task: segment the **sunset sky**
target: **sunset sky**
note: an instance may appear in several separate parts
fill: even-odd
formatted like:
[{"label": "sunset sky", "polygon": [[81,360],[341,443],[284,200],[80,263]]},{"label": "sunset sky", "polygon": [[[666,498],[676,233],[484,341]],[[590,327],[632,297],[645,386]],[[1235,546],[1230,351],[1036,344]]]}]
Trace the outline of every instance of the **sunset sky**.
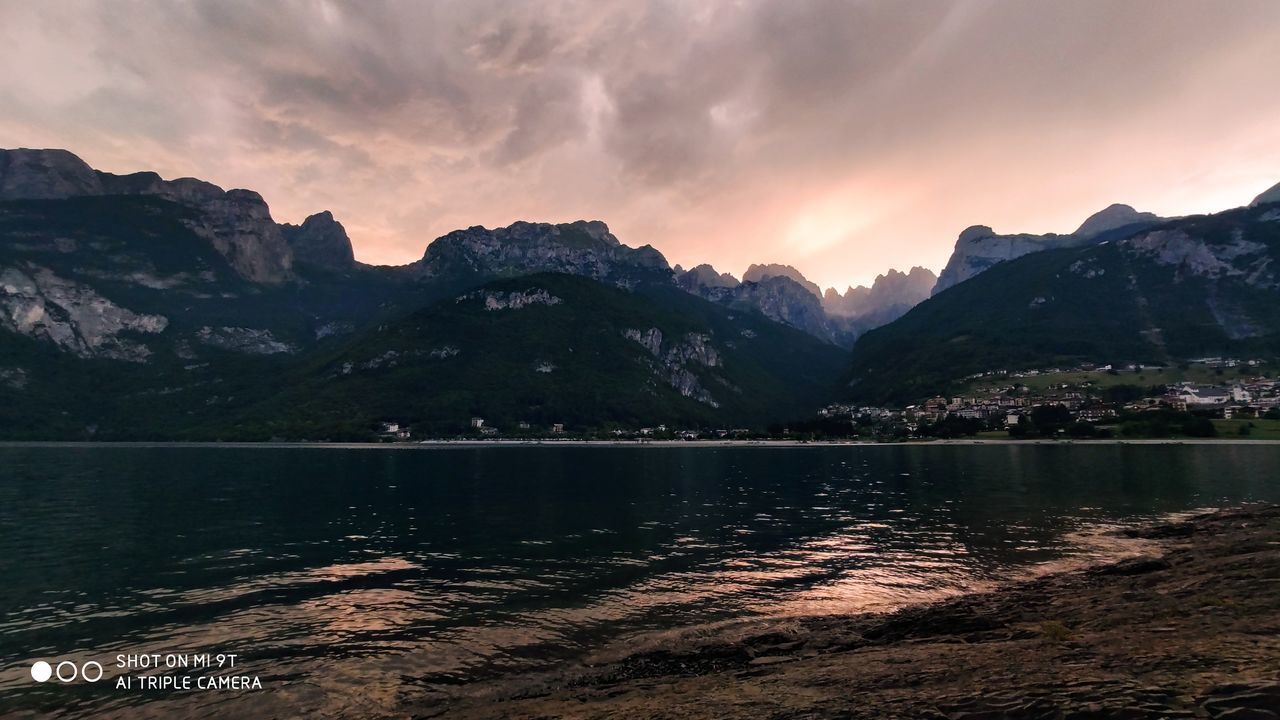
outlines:
[{"label": "sunset sky", "polygon": [[788,262],[825,287],[865,283],[891,267],[942,267],[960,230],[981,223],[1003,232],[1070,232],[1090,213],[1116,201],[1168,216],[1240,206],[1280,179],[1280,1],[1169,1],[753,2],[534,1],[516,2],[0,2],[0,147],[67,147],[98,168],[120,173],[152,168],[166,177],[190,176],[262,192],[278,221],[294,222],[327,208],[348,228],[360,261],[399,264],[419,258],[428,241],[457,227],[602,218],[627,245],[654,244],[674,265],[707,262],[738,276],[752,262]]}]

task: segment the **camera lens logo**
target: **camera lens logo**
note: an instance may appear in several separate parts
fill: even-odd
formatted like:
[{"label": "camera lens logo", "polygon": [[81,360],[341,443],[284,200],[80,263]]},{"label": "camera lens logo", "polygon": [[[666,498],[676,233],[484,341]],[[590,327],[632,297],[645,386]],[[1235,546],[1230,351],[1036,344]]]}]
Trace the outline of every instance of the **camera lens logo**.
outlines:
[{"label": "camera lens logo", "polygon": [[43,683],[54,677],[65,684],[81,678],[87,682],[96,682],[102,678],[103,668],[101,664],[95,661],[89,661],[79,666],[70,661],[60,661],[55,668],[45,661],[41,660],[33,663],[30,673],[34,681]]}]

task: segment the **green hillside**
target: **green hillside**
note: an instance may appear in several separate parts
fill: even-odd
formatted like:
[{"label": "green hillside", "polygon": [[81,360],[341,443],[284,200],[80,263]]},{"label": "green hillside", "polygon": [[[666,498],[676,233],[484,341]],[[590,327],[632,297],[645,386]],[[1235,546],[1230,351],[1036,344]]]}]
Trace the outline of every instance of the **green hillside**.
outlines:
[{"label": "green hillside", "polygon": [[[331,439],[366,437],[381,420],[406,423],[418,434],[451,434],[466,430],[471,416],[485,418],[486,424],[511,433],[524,421],[533,433],[560,422],[570,431],[669,424],[696,427],[761,426],[771,419],[820,407],[845,364],[840,350],[755,314],[735,313],[672,288],[653,286],[629,292],[580,277],[545,273],[491,283],[365,333],[336,351],[317,358],[284,379],[285,391],[248,410],[229,427],[207,426],[196,432],[236,437],[297,437]],[[706,394],[702,400],[682,394],[671,382],[671,369],[663,366],[673,351],[679,356],[691,335],[703,337],[717,360],[711,367],[694,360],[676,363]],[[545,300],[517,308],[486,309],[485,298],[539,297]],[[658,356],[624,332],[659,330],[663,339]]]},{"label": "green hillside", "polygon": [[929,299],[895,322],[865,334],[854,346],[848,392],[852,399],[870,402],[904,402],[953,390],[964,376],[985,371],[1071,366],[1082,362],[1175,364],[1187,358],[1212,355],[1276,357],[1280,352],[1280,228],[1275,205],[1178,220],[1121,241],[1034,253],[998,265]]}]

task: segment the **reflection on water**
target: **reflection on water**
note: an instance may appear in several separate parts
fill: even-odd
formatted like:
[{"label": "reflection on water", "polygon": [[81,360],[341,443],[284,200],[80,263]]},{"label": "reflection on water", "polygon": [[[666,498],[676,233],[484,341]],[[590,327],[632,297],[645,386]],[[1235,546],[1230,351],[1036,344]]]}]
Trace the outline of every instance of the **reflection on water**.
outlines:
[{"label": "reflection on water", "polygon": [[[1064,559],[1109,552],[1106,546],[1081,540],[1094,528],[1250,499],[1277,500],[1280,453],[1267,446],[887,446],[844,448],[525,448],[394,450],[179,448],[0,448],[0,709],[21,716],[82,717],[341,715],[393,713],[404,698],[447,697],[473,683],[546,668],[627,635],[751,615],[878,610],[982,587]],[[36,685],[26,672],[38,658],[111,659],[116,653],[235,652],[266,687],[261,693],[130,694],[99,685]]]}]

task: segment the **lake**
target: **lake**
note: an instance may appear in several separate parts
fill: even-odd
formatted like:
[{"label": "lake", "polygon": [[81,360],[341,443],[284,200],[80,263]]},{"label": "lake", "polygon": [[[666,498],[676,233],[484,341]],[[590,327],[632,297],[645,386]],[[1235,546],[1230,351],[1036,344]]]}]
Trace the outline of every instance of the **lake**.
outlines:
[{"label": "lake", "polygon": [[[61,446],[0,446],[0,715],[19,717],[173,717],[375,716],[562,665],[615,642],[665,630],[741,617],[882,610],[977,588],[1116,551],[1099,532],[1191,510],[1280,498],[1280,447],[1263,445],[1105,445],[896,446],[699,448],[539,447],[396,449]],[[260,689],[140,689],[147,675],[199,678],[231,674],[258,677]],[[94,660],[105,668],[100,682],[33,682],[30,668],[36,660],[65,661],[64,675]],[[164,661],[199,662],[235,654],[234,669],[167,668]],[[117,655],[160,656],[160,670],[118,669]]]}]

